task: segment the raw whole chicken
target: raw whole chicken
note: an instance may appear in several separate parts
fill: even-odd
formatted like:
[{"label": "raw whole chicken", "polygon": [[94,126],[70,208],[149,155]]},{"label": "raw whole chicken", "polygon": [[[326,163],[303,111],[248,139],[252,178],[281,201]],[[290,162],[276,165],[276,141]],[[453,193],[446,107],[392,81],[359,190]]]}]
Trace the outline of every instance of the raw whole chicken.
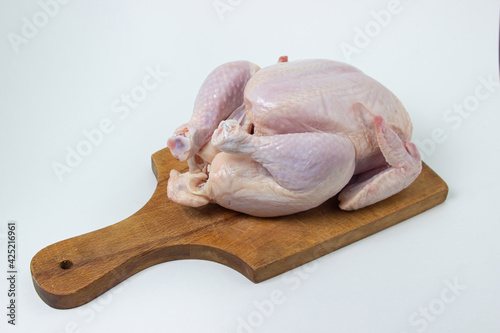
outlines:
[{"label": "raw whole chicken", "polygon": [[169,199],[180,204],[196,207],[212,202],[233,210],[256,216],[267,217],[291,214],[315,207],[337,194],[342,210],[356,210],[387,198],[407,187],[416,179],[421,170],[421,157],[416,147],[411,141],[412,123],[403,105],[388,89],[353,66],[329,60],[304,60],[288,62],[286,57],[281,57],[278,63],[262,69],[248,61],[236,61],[219,66],[204,81],[196,99],[193,114],[189,122],[180,126],[168,140],[167,145],[178,160],[187,160],[190,170],[182,174],[175,170],[171,171],[167,190]]}]

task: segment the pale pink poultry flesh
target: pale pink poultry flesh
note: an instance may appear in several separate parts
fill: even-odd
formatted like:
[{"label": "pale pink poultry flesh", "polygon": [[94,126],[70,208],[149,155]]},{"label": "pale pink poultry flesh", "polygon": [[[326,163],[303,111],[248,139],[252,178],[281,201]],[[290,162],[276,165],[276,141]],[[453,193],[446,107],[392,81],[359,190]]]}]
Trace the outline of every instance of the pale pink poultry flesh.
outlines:
[{"label": "pale pink poultry flesh", "polygon": [[277,64],[261,69],[256,65],[246,61],[231,62],[218,67],[207,77],[198,94],[191,120],[177,129],[167,144],[175,158],[188,161],[190,171],[182,174],[175,170],[171,171],[168,186],[168,199],[180,204],[196,207],[212,202],[227,208],[252,215],[264,217],[285,215],[311,209],[339,193],[340,208],[346,210],[360,209],[396,194],[411,184],[421,172],[421,158],[415,145],[411,142],[412,124],[408,114],[402,104],[387,88],[350,65],[328,60],[306,60],[287,62],[283,56]]}]

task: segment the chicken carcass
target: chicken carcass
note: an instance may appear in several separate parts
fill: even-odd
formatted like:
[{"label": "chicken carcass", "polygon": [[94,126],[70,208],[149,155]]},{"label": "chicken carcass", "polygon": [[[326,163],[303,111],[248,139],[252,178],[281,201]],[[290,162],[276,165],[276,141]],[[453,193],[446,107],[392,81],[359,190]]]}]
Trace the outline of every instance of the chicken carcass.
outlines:
[{"label": "chicken carcass", "polygon": [[339,193],[340,209],[353,210],[373,204],[401,191],[412,183],[421,172],[421,158],[415,145],[411,141],[412,123],[403,105],[388,89],[353,66],[329,60],[304,60],[288,62],[282,57],[277,64],[261,69],[256,65],[246,61],[231,62],[218,67],[205,80],[198,94],[190,121],[178,128],[167,142],[173,156],[180,160],[187,160],[190,170],[182,174],[175,170],[171,171],[167,190],[169,199],[180,204],[196,207],[213,202],[230,209],[261,217],[287,215],[315,207]]}]

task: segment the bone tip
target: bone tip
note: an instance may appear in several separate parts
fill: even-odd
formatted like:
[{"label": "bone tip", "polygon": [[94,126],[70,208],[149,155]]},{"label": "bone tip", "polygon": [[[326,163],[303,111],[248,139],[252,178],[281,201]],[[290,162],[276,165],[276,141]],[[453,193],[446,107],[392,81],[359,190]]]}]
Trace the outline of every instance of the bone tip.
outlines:
[{"label": "bone tip", "polygon": [[172,154],[175,158],[179,160],[183,160],[187,159],[189,153],[191,148],[191,144],[189,139],[183,136],[172,136],[174,137],[170,137],[167,141],[167,146],[170,150]]}]

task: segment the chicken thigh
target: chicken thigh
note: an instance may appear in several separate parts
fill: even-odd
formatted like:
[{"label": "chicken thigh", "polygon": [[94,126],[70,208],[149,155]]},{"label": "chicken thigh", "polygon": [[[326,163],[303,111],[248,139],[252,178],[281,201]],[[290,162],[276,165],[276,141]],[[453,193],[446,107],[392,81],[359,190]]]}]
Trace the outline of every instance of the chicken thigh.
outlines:
[{"label": "chicken thigh", "polygon": [[207,77],[198,94],[191,120],[177,129],[167,143],[174,157],[180,160],[187,160],[190,170],[184,174],[171,170],[167,191],[169,199],[180,204],[196,207],[213,202],[230,209],[256,216],[268,217],[291,214],[315,207],[339,193],[340,209],[355,210],[373,204],[401,191],[413,182],[421,171],[421,159],[416,146],[410,142],[412,126],[409,116],[402,104],[389,90],[353,66],[329,60],[306,60],[287,62],[281,57],[279,63],[262,69],[250,62],[240,61],[225,64],[217,68]]}]

